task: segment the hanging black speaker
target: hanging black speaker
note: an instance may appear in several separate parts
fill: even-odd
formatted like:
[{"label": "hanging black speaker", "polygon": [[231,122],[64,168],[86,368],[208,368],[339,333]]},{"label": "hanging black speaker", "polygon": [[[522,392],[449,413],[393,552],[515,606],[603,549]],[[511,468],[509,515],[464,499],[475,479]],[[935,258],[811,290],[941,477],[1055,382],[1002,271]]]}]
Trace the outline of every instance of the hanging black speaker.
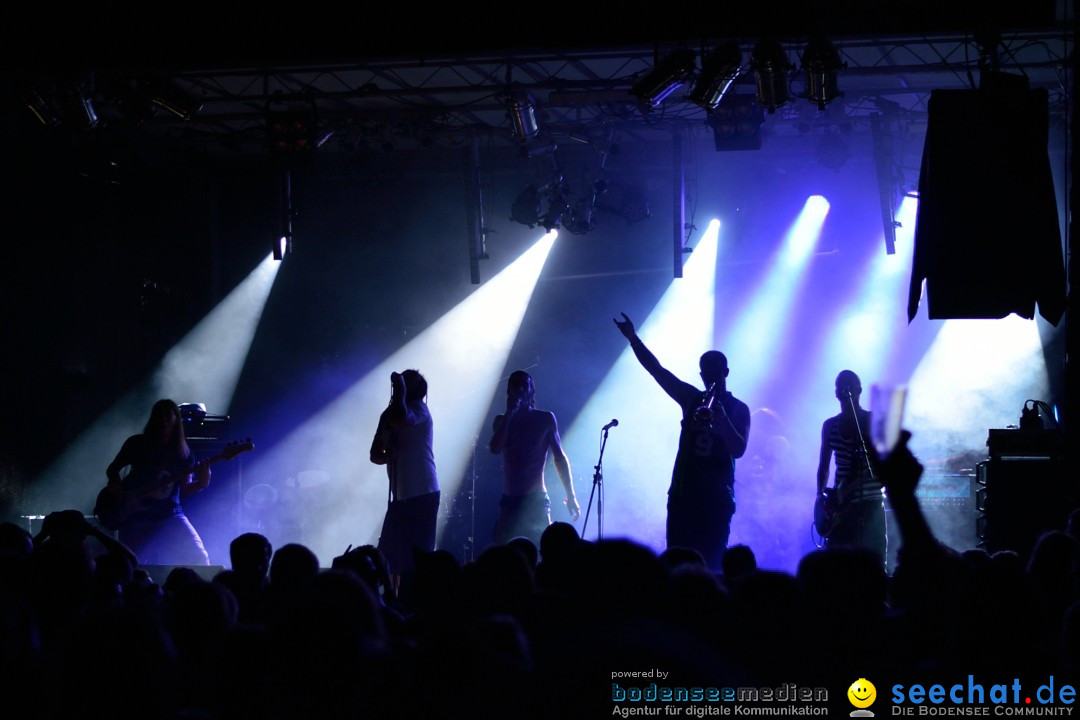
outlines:
[{"label": "hanging black speaker", "polygon": [[909,320],[915,316],[922,297],[924,279],[928,316],[932,319],[959,318],[1002,318],[1012,313],[1033,319],[1036,305],[1044,318],[1056,326],[1065,308],[1065,279],[1060,228],[1047,148],[1049,120],[1047,91],[997,83],[975,90],[934,90],[928,103],[929,117],[919,182],[919,202],[909,300]]}]

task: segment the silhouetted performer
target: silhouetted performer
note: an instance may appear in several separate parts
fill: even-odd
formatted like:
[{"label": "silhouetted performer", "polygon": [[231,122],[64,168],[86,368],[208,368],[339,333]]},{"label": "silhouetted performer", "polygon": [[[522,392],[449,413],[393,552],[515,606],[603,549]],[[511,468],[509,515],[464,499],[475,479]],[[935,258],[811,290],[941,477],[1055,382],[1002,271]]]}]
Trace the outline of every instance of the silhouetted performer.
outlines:
[{"label": "silhouetted performer", "polygon": [[622,321],[613,321],[629,342],[637,359],[667,394],[679,404],[683,414],[679,444],[668,495],[667,546],[692,548],[699,551],[712,571],[721,572],[721,559],[727,546],[731,520],[736,508],[734,492],[735,460],[743,455],[746,449],[750,426],[750,408],[725,389],[729,370],[726,356],[718,351],[707,351],[699,359],[700,375],[706,387],[705,392],[681,380],[662,366],[637,335],[632,322],[624,312]]},{"label": "silhouetted performer", "polygon": [[440,500],[440,491],[433,454],[433,423],[426,401],[428,387],[425,379],[418,371],[410,369],[400,373],[391,373],[392,394],[388,407],[382,413],[370,450],[370,462],[386,466],[389,480],[389,501],[378,546],[390,564],[391,578],[396,592],[402,575],[412,572],[413,564],[413,548],[430,553],[435,547],[437,518]]},{"label": "silhouetted performer", "polygon": [[128,438],[106,471],[110,491],[118,497],[123,497],[126,509],[119,531],[119,538],[136,553],[140,564],[164,564],[209,565],[209,558],[199,535],[183,512],[181,498],[206,488],[211,478],[209,464],[197,465],[186,440],[179,408],[173,400],[163,399],[155,403],[142,433]]},{"label": "silhouetted performer", "polygon": [[826,537],[826,547],[863,547],[877,552],[884,566],[886,559],[886,526],[882,484],[872,471],[867,460],[866,449],[869,443],[870,413],[859,406],[862,387],[859,377],[851,369],[838,373],[835,384],[835,395],[841,406],[841,413],[826,420],[822,428],[820,456],[817,474],[818,496],[826,494],[831,459],[835,458],[836,468],[832,490],[835,494],[836,518]]},{"label": "silhouetted performer", "polygon": [[502,544],[517,536],[524,536],[537,545],[544,530],[551,524],[550,501],[544,479],[544,470],[550,453],[566,494],[565,503],[572,520],[576,521],[580,515],[580,508],[576,498],[569,461],[562,447],[556,419],[552,412],[535,409],[535,390],[532,378],[528,373],[519,370],[512,373],[507,381],[507,410],[495,418],[490,446],[491,452],[503,455],[504,491],[500,501],[500,511],[494,531],[494,543]]}]

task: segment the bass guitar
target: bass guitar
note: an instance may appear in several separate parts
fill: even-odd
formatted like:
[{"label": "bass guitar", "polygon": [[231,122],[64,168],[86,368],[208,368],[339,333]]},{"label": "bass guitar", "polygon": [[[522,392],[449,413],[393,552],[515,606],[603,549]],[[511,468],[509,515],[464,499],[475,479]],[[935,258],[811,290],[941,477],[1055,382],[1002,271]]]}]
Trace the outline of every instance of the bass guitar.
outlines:
[{"label": "bass guitar", "polygon": [[152,501],[159,500],[167,496],[172,485],[181,481],[190,474],[221,461],[229,460],[243,453],[254,449],[254,445],[250,438],[242,442],[235,441],[227,445],[220,453],[200,461],[193,466],[175,474],[164,474],[154,481],[138,488],[124,488],[116,491],[107,486],[98,493],[94,510],[94,514],[101,525],[111,531],[116,531],[122,528],[132,515],[147,509]]}]

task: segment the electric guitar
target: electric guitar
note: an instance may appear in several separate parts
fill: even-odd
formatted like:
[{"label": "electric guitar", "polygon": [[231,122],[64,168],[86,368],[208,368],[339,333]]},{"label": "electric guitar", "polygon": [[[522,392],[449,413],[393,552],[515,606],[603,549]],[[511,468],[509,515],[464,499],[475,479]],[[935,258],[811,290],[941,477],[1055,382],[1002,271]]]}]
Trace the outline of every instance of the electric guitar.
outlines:
[{"label": "electric guitar", "polygon": [[243,442],[235,441],[227,445],[220,453],[200,461],[193,466],[173,474],[164,474],[154,481],[138,488],[124,488],[120,490],[114,490],[106,486],[98,494],[93,512],[101,525],[111,531],[116,531],[122,528],[133,514],[148,509],[150,502],[166,497],[171,486],[191,474],[220,461],[229,460],[240,454],[254,449],[254,445],[250,438]]},{"label": "electric guitar", "polygon": [[838,522],[839,516],[839,504],[837,500],[835,488],[825,488],[823,494],[819,494],[814,504],[814,529],[822,538],[827,539],[834,530]]}]

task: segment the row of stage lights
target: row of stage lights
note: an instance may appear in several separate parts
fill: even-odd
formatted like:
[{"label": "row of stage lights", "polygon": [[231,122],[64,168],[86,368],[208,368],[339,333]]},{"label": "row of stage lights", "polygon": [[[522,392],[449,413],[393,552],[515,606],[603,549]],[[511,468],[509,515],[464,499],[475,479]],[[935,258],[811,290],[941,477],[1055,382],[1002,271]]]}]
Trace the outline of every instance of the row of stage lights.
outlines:
[{"label": "row of stage lights", "polygon": [[[710,52],[702,54],[700,72],[698,68],[698,53],[688,48],[678,48],[660,59],[653,68],[633,83],[629,93],[637,99],[645,112],[655,109],[677,90],[694,78],[694,84],[686,98],[710,112],[710,125],[727,121],[722,104],[737,79],[750,71],[755,75],[757,104],[771,114],[794,97],[790,86],[795,67],[781,43],[774,38],[763,38],[752,48],[749,65],[744,64],[744,52],[734,40],[721,43]],[[820,110],[843,94],[838,89],[837,73],[846,67],[836,49],[828,39],[819,36],[810,39],[801,55],[801,68],[805,81],[805,92],[799,96],[816,104]],[[541,129],[533,98],[525,92],[509,90],[504,97],[513,139],[525,143],[539,135]]]},{"label": "row of stage lights", "polygon": [[100,74],[91,72],[84,76],[38,77],[24,84],[21,90],[21,101],[43,127],[52,128],[64,125],[90,131],[99,125],[99,113],[95,103],[96,99],[102,99],[117,109],[130,121],[137,125],[144,123],[159,110],[163,110],[183,120],[188,120],[202,109],[202,100],[163,77],[144,77],[132,78],[106,73]]},{"label": "row of stage lights", "polygon": [[[646,113],[657,108],[679,88],[694,80],[687,98],[708,111],[707,123],[713,131],[716,150],[755,150],[761,147],[760,127],[764,121],[764,110],[772,113],[792,99],[791,84],[794,66],[780,42],[773,38],[764,38],[753,47],[749,65],[744,65],[744,52],[736,41],[727,41],[702,54],[700,72],[696,52],[687,48],[676,49],[660,59],[653,68],[633,83],[629,91]],[[569,200],[561,175],[556,173],[554,179],[542,187],[529,185],[515,200],[511,214],[511,220],[533,227],[539,225],[550,231],[561,226],[575,234],[584,234],[594,228],[594,212],[607,189],[603,181],[596,183],[575,202]],[[802,53],[801,64],[806,90],[799,96],[816,104],[820,110],[843,94],[838,89],[837,73],[846,66],[834,46],[825,37],[815,37],[808,42]],[[503,98],[511,126],[512,139],[528,144],[540,136],[541,128],[534,100],[527,92],[508,88]],[[756,95],[731,93],[734,82],[749,71],[755,73]],[[632,222],[649,216],[646,199],[629,215],[619,212]],[[542,209],[545,199],[549,209]]]},{"label": "row of stage lights", "polygon": [[[188,119],[201,109],[202,101],[162,78],[118,78],[107,75],[48,82],[40,78],[23,89],[23,102],[43,126],[56,126],[66,117],[85,128],[93,128],[99,122],[92,95],[101,94],[142,123],[157,106],[183,119]],[[630,92],[647,111],[657,107],[674,92],[698,74],[688,99],[712,112],[716,111],[736,80],[745,73],[742,48],[734,41],[726,41],[702,56],[700,73],[697,69],[697,53],[687,48],[676,49],[658,61],[654,67],[632,85]],[[755,74],[757,103],[771,113],[791,99],[790,76],[794,67],[780,42],[772,38],[763,38],[752,49],[749,68]],[[806,84],[805,98],[815,103],[821,109],[841,95],[837,85],[837,73],[846,66],[831,43],[824,36],[810,39],[802,54],[801,64]],[[513,138],[526,142],[539,134],[540,126],[534,101],[528,94],[510,91],[504,96]]]},{"label": "row of stage lights", "polygon": [[[773,38],[764,38],[753,47],[749,69],[754,73],[756,84],[756,98],[759,105],[770,113],[791,100],[790,81],[794,66],[780,42]],[[742,49],[735,41],[729,41],[718,46],[702,58],[702,67],[687,98],[708,110],[716,110],[735,82],[745,72]],[[838,89],[837,75],[845,66],[833,45],[825,37],[815,37],[808,42],[801,56],[801,67],[806,87],[803,97],[817,105],[820,110],[843,94]],[[692,78],[697,70],[697,53],[688,49],[676,49],[663,58],[644,76],[634,83],[630,91],[647,109],[657,107],[672,93]]]}]

